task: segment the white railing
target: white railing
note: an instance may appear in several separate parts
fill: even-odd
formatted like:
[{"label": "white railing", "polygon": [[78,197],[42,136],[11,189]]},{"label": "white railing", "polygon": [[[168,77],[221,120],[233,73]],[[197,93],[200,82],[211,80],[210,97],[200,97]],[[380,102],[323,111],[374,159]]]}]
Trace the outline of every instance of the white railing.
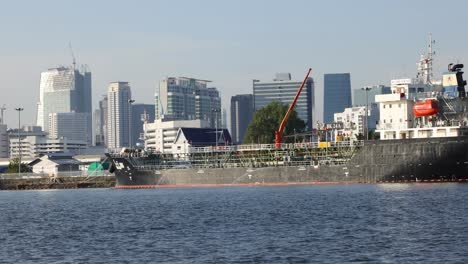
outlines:
[{"label": "white railing", "polygon": [[189,147],[189,153],[200,153],[223,152],[229,152],[236,151],[234,152],[255,151],[270,150],[287,149],[285,150],[302,148],[313,149],[331,147],[348,147],[363,146],[365,141],[337,141],[335,142],[309,142],[299,143],[281,144],[281,148],[276,148],[275,144],[254,144],[218,146],[198,147]]}]

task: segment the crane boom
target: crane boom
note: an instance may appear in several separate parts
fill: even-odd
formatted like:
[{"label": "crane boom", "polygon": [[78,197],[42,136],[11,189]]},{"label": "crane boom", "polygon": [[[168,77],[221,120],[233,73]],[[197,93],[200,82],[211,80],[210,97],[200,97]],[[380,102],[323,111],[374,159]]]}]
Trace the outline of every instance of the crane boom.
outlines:
[{"label": "crane boom", "polygon": [[298,98],[309,76],[312,69],[310,67],[303,81],[294,98],[283,118],[277,131],[275,131],[275,146],[276,148],[280,148],[283,141],[284,135],[283,133],[287,122],[291,113],[295,106]]}]

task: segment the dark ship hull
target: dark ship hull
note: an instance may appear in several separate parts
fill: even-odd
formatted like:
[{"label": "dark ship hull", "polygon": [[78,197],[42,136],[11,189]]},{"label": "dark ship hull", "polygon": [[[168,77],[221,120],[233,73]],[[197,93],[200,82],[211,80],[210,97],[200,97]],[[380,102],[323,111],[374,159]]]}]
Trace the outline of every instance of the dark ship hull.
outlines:
[{"label": "dark ship hull", "polygon": [[461,182],[468,181],[468,136],[454,137],[422,139],[390,140],[366,141],[364,145],[355,149],[349,159],[339,164],[316,164],[312,162],[300,166],[283,164],[279,166],[268,165],[264,166],[260,165],[245,167],[237,167],[223,166],[219,168],[201,167],[196,168],[190,167],[163,169],[153,168],[142,166],[135,166],[140,158],[128,157],[110,156],[113,164],[117,188],[143,188],[181,186],[218,186],[241,185],[276,185],[299,184],[338,183],[370,183],[393,182]]}]

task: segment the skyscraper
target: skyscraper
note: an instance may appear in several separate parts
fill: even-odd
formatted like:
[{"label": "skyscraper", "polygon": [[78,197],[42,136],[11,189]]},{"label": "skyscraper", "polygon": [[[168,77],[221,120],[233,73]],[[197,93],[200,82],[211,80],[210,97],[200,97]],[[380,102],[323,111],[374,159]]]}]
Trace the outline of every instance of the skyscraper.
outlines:
[{"label": "skyscraper", "polygon": [[132,104],[131,109],[131,115],[132,115],[131,119],[132,125],[131,123],[132,135],[132,147],[137,145],[144,146],[144,140],[140,136],[144,132],[143,130],[144,120],[146,120],[146,123],[150,123],[154,122],[155,116],[155,104]]},{"label": "skyscraper", "polygon": [[100,118],[99,127],[99,131],[98,136],[99,134],[99,140],[96,140],[102,143],[100,144],[106,145],[107,143],[107,132],[108,112],[108,108],[107,110],[108,104],[108,99],[107,95],[104,95],[102,99],[102,100],[99,101],[99,120]]},{"label": "skyscraper", "polygon": [[207,85],[210,81],[183,77],[169,77],[160,81],[159,88],[155,96],[155,103],[156,119],[171,120],[193,120],[198,119],[210,121],[210,127],[221,126],[221,100],[217,88],[208,88]]},{"label": "skyscraper", "polygon": [[91,87],[91,73],[87,71],[80,72],[73,67],[58,67],[41,73],[40,84],[40,99],[37,105],[37,125],[42,127],[45,131],[49,132],[49,114],[56,113],[71,113],[69,112],[83,113],[87,115],[87,131],[86,136],[88,145],[92,143],[92,130]]},{"label": "skyscraper", "polygon": [[[254,111],[258,110],[263,107],[272,102],[277,101],[289,106],[292,102],[296,94],[302,83],[302,81],[297,81],[291,80],[291,73],[277,73],[275,79],[271,82],[261,82],[257,80],[253,80],[253,89]],[[314,83],[313,79],[309,77],[297,101],[295,108],[299,118],[300,118],[305,122],[307,130],[312,130],[313,124],[313,115],[312,117],[314,106]]]},{"label": "skyscraper", "polygon": [[241,144],[243,140],[248,126],[252,120],[254,110],[253,109],[253,94],[241,94],[243,95],[238,95],[231,97],[231,133],[232,139],[234,144]]},{"label": "skyscraper", "polygon": [[113,82],[109,84],[107,98],[108,104],[107,108],[108,112],[107,117],[107,148],[113,149],[117,148],[128,147],[130,146],[130,123],[131,91],[128,82]]},{"label": "skyscraper", "polygon": [[8,158],[9,156],[9,140],[7,130],[7,125],[0,122],[0,158]]},{"label": "skyscraper", "polygon": [[324,123],[332,123],[334,120],[334,113],[342,113],[345,108],[351,107],[352,103],[351,92],[350,73],[336,73],[334,74],[324,74]]}]

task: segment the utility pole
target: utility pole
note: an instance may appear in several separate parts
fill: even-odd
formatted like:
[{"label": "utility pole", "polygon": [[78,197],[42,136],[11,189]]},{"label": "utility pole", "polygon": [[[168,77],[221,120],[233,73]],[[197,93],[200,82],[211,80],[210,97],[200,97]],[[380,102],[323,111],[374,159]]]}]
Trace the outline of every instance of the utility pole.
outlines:
[{"label": "utility pole", "polygon": [[24,109],[25,108],[20,108],[15,108],[16,111],[18,111],[18,149],[19,155],[18,172],[18,176],[20,179],[21,175],[21,158],[22,154],[21,141],[20,131],[21,127],[21,111],[25,110]]},{"label": "utility pole", "polygon": [[131,149],[133,144],[132,139],[132,103],[136,102],[134,101],[136,100],[130,99],[128,100],[129,114],[129,146]]}]

